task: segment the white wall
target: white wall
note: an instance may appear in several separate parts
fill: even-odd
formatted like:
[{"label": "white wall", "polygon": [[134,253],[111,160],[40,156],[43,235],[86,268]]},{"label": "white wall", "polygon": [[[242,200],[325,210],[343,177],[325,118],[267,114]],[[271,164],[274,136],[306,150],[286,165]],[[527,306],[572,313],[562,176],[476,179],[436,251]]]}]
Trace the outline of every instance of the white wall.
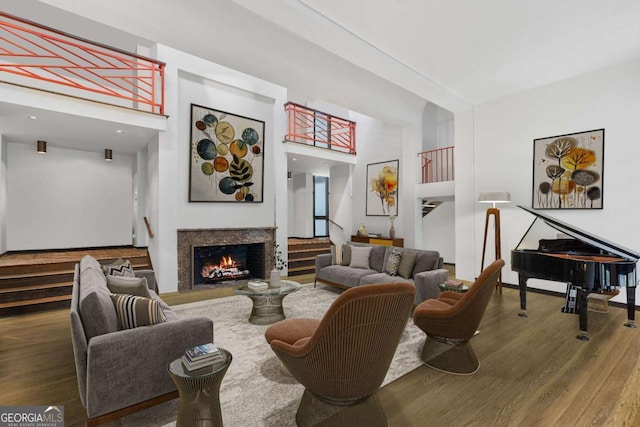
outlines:
[{"label": "white wall", "polygon": [[[456,170],[463,186],[471,176],[475,179],[472,196],[464,192],[458,193],[459,187],[456,181],[456,203],[457,235],[462,231],[473,231],[475,251],[472,255],[460,252],[461,237],[457,239],[457,272],[465,279],[472,279],[472,273],[479,273],[485,208],[475,202],[480,191],[500,189],[511,192],[512,203],[501,207],[503,259],[508,263],[503,271],[503,281],[517,285],[517,273],[510,271],[510,254],[533,220],[531,215],[515,206],[519,204],[530,206],[532,191],[532,143],[537,138],[601,128],[605,128],[603,210],[558,210],[546,211],[549,215],[640,253],[640,229],[637,225],[640,213],[635,182],[636,159],[640,157],[640,146],[632,137],[640,133],[640,60],[481,104],[475,108],[475,121],[467,115],[460,115],[461,120],[475,128],[472,137],[467,133],[456,133],[456,150],[469,147],[476,157],[471,164],[467,156],[456,156],[458,163]],[[530,280],[532,286],[564,292],[564,285]],[[615,300],[625,300],[623,291]],[[456,125],[460,121],[457,114]]]},{"label": "white wall", "polygon": [[353,212],[352,197],[352,185],[351,170],[354,166],[346,165],[338,165],[332,167],[330,171],[329,188],[329,217],[343,229],[341,229],[330,222],[329,227],[331,240],[338,246],[349,240],[351,235],[355,234],[354,225],[352,221]]},{"label": "white wall", "polygon": [[132,156],[114,153],[112,162],[106,162],[102,153],[63,149],[49,146],[45,155],[36,153],[35,145],[7,143],[7,250],[13,251],[39,249],[49,249],[127,245],[132,245]]},{"label": "white wall", "polygon": [[[282,146],[286,118],[282,107],[286,100],[286,89],[222,66],[158,44],[153,50],[157,58],[167,64],[165,71],[167,124],[167,131],[159,135],[159,140],[149,145],[149,214],[156,237],[149,242],[149,249],[161,292],[172,292],[177,290],[177,230],[198,228],[277,227],[276,241],[282,247],[286,247],[287,229],[287,191],[275,192],[276,188],[286,188],[286,159]],[[190,103],[239,114],[266,121],[264,153],[265,162],[263,203],[189,203]]]},{"label": "white wall", "polygon": [[445,262],[455,264],[455,203],[452,201],[444,201],[423,218],[422,237],[424,249],[430,249],[439,251]]},{"label": "white wall", "polygon": [[293,187],[293,230],[289,232],[289,236],[301,238],[309,238],[314,236],[313,211],[313,175],[305,173],[296,173],[292,175]]}]

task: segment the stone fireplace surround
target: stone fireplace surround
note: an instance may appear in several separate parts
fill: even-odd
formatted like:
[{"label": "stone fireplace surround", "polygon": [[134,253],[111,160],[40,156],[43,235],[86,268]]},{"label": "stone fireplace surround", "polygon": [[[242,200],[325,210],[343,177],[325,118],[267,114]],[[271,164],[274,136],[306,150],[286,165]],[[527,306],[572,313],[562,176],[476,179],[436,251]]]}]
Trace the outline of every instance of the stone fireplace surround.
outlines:
[{"label": "stone fireplace surround", "polygon": [[275,242],[275,227],[259,227],[255,228],[228,228],[206,229],[178,229],[177,243],[178,261],[178,291],[189,291],[193,289],[193,246],[216,246],[251,243],[264,243],[265,247],[265,273],[271,271],[274,265],[273,254],[273,249]]}]

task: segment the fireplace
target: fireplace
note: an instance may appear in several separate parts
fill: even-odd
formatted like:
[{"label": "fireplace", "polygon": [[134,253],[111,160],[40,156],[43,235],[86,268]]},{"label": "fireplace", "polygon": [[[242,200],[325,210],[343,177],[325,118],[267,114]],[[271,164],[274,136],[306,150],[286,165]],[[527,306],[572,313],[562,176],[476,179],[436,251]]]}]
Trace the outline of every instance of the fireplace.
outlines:
[{"label": "fireplace", "polygon": [[264,266],[264,243],[205,246],[193,246],[193,286],[217,284],[252,278],[261,278],[265,277]]},{"label": "fireplace", "polygon": [[[187,291],[206,286],[229,286],[248,278],[254,278],[267,279],[267,274],[274,266],[273,249],[275,242],[275,227],[266,227],[264,228],[230,228],[208,229],[177,229],[178,273],[178,291]],[[207,281],[202,275],[203,268],[207,268]],[[207,260],[203,259],[202,255],[212,258]],[[249,271],[246,277],[244,271]],[[224,265],[220,268],[221,261]],[[236,278],[235,274],[241,275]]]}]

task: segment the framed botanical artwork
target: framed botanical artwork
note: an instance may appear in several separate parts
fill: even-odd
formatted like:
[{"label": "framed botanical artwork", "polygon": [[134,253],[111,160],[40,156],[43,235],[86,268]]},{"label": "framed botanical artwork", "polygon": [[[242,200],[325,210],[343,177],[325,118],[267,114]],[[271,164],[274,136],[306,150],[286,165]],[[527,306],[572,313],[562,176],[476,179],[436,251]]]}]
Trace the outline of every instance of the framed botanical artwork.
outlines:
[{"label": "framed botanical artwork", "polygon": [[367,165],[367,177],[368,189],[366,195],[366,216],[387,216],[392,215],[397,216],[398,212],[397,197],[398,199],[398,182],[399,160],[391,160]]},{"label": "framed botanical artwork", "polygon": [[588,131],[537,139],[534,140],[534,149],[532,205],[533,209],[603,209],[603,203],[604,128]]},{"label": "framed botanical artwork", "polygon": [[264,154],[264,142],[265,122],[239,115],[197,105],[191,104],[189,202],[234,202],[239,203],[254,202],[263,202]]}]

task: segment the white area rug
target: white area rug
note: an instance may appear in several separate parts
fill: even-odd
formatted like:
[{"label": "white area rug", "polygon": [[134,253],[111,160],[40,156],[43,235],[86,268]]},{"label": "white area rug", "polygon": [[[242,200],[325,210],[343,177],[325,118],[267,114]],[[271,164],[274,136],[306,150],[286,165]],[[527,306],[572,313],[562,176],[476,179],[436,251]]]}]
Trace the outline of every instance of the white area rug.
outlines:
[{"label": "white area rug", "polygon": [[[296,380],[281,373],[279,361],[264,338],[264,333],[268,326],[254,325],[248,322],[252,304],[249,298],[242,296],[229,297],[175,306],[173,308],[180,317],[205,315],[214,320],[214,343],[232,352],[233,360],[222,382],[220,396],[224,425],[228,427],[240,427],[261,426],[276,427],[295,426],[295,414],[304,389]],[[302,289],[286,297],[283,302],[285,314],[289,318],[307,317],[320,319],[339,293],[334,289],[322,287],[314,288],[310,285],[304,285]],[[386,384],[420,366],[421,362],[419,355],[425,336],[410,319],[383,385]],[[112,425],[131,426],[173,426],[177,415],[178,399],[124,418]]]}]

